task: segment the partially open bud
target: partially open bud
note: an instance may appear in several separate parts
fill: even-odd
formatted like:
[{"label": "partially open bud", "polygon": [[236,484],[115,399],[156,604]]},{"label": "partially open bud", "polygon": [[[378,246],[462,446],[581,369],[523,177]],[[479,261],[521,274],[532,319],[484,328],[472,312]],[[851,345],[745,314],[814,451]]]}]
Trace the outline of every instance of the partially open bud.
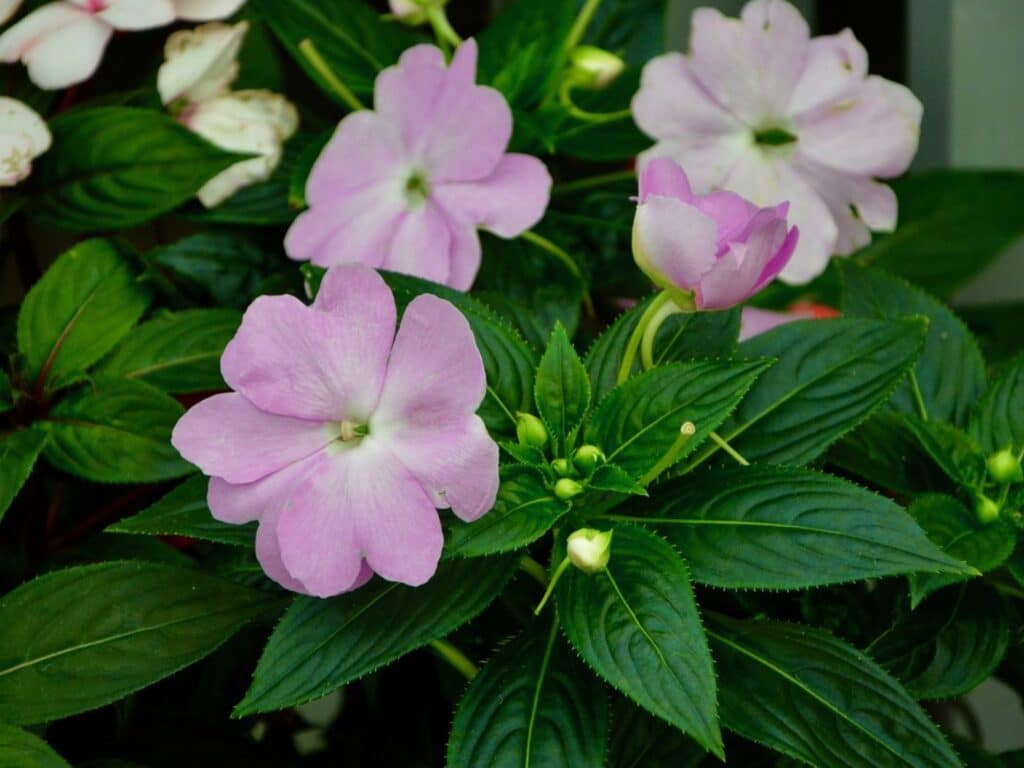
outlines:
[{"label": "partially open bud", "polygon": [[1010,449],[1003,449],[989,456],[986,461],[987,470],[990,477],[996,482],[1003,485],[1023,481],[1024,477],[1020,461]]},{"label": "partially open bud", "polygon": [[566,458],[557,458],[551,462],[551,465],[556,474],[557,474],[561,477],[567,477],[574,473],[570,464]]},{"label": "partially open bud", "polygon": [[519,412],[516,417],[517,418],[516,429],[518,439],[521,444],[532,446],[538,448],[542,448],[547,444],[548,438],[547,429],[541,420],[537,417],[527,413]]},{"label": "partially open bud", "polygon": [[996,502],[983,494],[979,494],[976,498],[975,503],[975,509],[978,519],[982,524],[987,525],[996,521],[1000,515],[1000,507]]},{"label": "partially open bud", "polygon": [[610,559],[610,553],[613,531],[599,531],[595,529],[584,528],[575,531],[567,538],[567,555],[572,564],[586,573],[591,574],[599,573],[605,569]]},{"label": "partially open bud", "polygon": [[574,454],[573,461],[577,468],[584,473],[589,474],[593,472],[597,466],[604,462],[606,457],[602,450],[595,445],[585,444],[578,449]]},{"label": "partially open bud", "polygon": [[389,0],[391,16],[401,23],[416,27],[426,22],[428,18],[428,8],[443,6],[447,0]]},{"label": "partially open bud", "polygon": [[587,45],[579,45],[570,54],[570,71],[568,76],[574,85],[583,89],[600,90],[606,88],[619,77],[625,68],[625,62],[618,56],[595,46]]},{"label": "partially open bud", "polygon": [[583,486],[574,479],[563,477],[556,482],[554,489],[554,493],[557,498],[564,501],[569,500],[580,494],[583,490]]}]

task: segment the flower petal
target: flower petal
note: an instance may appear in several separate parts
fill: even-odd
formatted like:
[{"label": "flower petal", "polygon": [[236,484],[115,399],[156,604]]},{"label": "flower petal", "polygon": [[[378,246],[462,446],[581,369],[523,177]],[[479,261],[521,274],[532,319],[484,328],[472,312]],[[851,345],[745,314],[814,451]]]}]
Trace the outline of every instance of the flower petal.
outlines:
[{"label": "flower petal", "polygon": [[846,29],[837,34],[813,38],[810,42],[804,71],[793,93],[787,110],[789,114],[796,115],[825,104],[830,104],[855,96],[861,87],[868,70],[867,52],[850,30]]},{"label": "flower petal", "polygon": [[285,566],[281,554],[281,550],[277,530],[282,512],[282,508],[274,508],[263,517],[259,524],[255,540],[255,554],[260,565],[266,575],[285,589],[302,594],[309,594],[302,582],[291,575]]},{"label": "flower petal", "polygon": [[41,116],[29,107],[16,99],[0,96],[0,135],[11,134],[21,135],[27,140],[32,156],[36,157],[49,149],[52,139],[49,129]]},{"label": "flower petal", "polygon": [[694,290],[705,273],[714,266],[717,249],[717,227],[714,221],[692,205],[673,198],[653,196],[637,207],[633,227],[633,252],[638,265],[661,287],[667,287],[666,283],[685,290]]},{"label": "flower petal", "polygon": [[[34,155],[32,142],[26,134],[18,132],[0,133],[0,187],[13,186],[26,178],[30,175],[32,166],[31,161]],[[2,118],[2,106],[0,106],[0,118]]]},{"label": "flower petal", "polygon": [[22,0],[0,0],[0,24],[6,23],[18,10],[22,4]]},{"label": "flower petal", "polygon": [[668,197],[692,204],[695,199],[689,182],[685,173],[680,165],[667,157],[658,157],[645,164],[639,176],[639,203],[645,203],[650,196]]},{"label": "flower petal", "polygon": [[504,238],[516,237],[536,224],[542,217],[549,202],[552,179],[544,163],[532,156],[520,154],[507,154],[500,160],[492,175],[478,181],[439,184],[431,194],[446,210],[456,212],[459,217],[465,219]]},{"label": "flower petal", "polygon": [[381,428],[392,434],[410,425],[427,429],[448,427],[453,423],[460,423],[478,408],[485,394],[486,384],[483,363],[472,332],[464,316],[450,303],[432,295],[425,294],[416,297],[406,308],[395,340],[378,406],[371,422],[371,433]]},{"label": "flower petal", "polygon": [[244,4],[245,0],[172,0],[177,18],[188,21],[207,21],[225,18],[233,14]]},{"label": "flower petal", "polygon": [[247,483],[255,481],[318,451],[336,439],[340,433],[340,426],[270,414],[258,409],[242,396],[235,393],[213,395],[195,405],[184,414],[174,428],[171,442],[181,455],[208,475],[222,478],[230,483]]},{"label": "flower petal", "polygon": [[684,168],[693,191],[698,194],[703,194],[722,187],[725,180],[743,158],[756,152],[749,132],[710,137],[705,139],[695,138],[689,141],[674,139],[659,142],[638,156],[637,167],[641,170],[659,157],[671,158]]},{"label": "flower petal", "polygon": [[401,217],[382,265],[382,269],[411,275],[442,284],[447,282],[450,272],[450,253],[451,237],[446,218],[428,201],[415,211],[408,212]]},{"label": "flower petal", "polygon": [[498,446],[488,433],[481,419],[474,415],[462,422],[448,427],[423,429],[409,428],[388,437],[389,444],[397,457],[430,494],[435,507],[451,508],[455,515],[466,521],[474,521],[493,508],[499,484],[498,466],[499,462]]},{"label": "flower petal", "polygon": [[352,420],[364,424],[376,405],[381,388],[395,327],[395,306],[389,291],[377,291],[367,296],[358,304],[352,303],[325,313],[306,306],[292,296],[261,296],[250,305],[235,336],[226,347],[221,360],[221,370],[226,382],[261,409],[271,413],[324,421]]},{"label": "flower petal", "polygon": [[697,299],[698,306],[703,309],[726,309],[742,302],[753,295],[781,270],[795,247],[796,237],[787,240],[786,220],[774,219],[753,231],[745,242],[732,242],[728,250],[702,279],[698,290]]},{"label": "flower petal", "polygon": [[171,23],[175,20],[175,11],[171,0],[110,0],[105,9],[94,15],[114,28],[120,30],[141,30],[164,26]]},{"label": "flower petal", "polygon": [[762,128],[783,115],[803,71],[810,37],[807,23],[795,8],[782,0],[753,0],[744,7],[741,19],[733,19],[712,8],[698,8],[692,15],[690,44],[692,72],[717,102],[752,128]]},{"label": "flower petal", "polygon": [[289,495],[305,477],[309,470],[319,462],[321,454],[317,451],[252,482],[235,484],[216,476],[210,478],[207,495],[207,502],[213,517],[219,521],[231,524],[242,524],[258,520],[283,506]]},{"label": "flower petal", "polygon": [[98,67],[104,51],[113,31],[111,27],[92,16],[84,15],[83,17],[52,30],[39,37],[24,54],[22,58],[28,70],[29,78],[40,88],[51,90],[64,88],[91,78]]},{"label": "flower petal", "polygon": [[237,57],[248,28],[247,21],[232,25],[211,23],[189,30],[179,30],[169,36],[164,47],[165,60],[157,72],[157,88],[164,105],[183,97],[192,103],[225,93],[237,76],[239,69]]},{"label": "flower petal", "polygon": [[797,121],[798,142],[796,151],[826,166],[857,175],[890,178],[903,174],[917,150],[923,106],[907,87],[876,76],[867,77],[859,94],[852,100],[805,113]]},{"label": "flower petal", "polygon": [[69,24],[89,19],[91,15],[70,3],[52,2],[37,8],[0,35],[0,62],[13,63],[21,59],[24,54],[43,37]]},{"label": "flower petal", "polygon": [[451,287],[461,291],[467,291],[472,285],[479,270],[481,262],[481,245],[476,226],[472,223],[454,217],[448,214],[448,224],[452,239],[450,256],[451,268],[447,283]]}]

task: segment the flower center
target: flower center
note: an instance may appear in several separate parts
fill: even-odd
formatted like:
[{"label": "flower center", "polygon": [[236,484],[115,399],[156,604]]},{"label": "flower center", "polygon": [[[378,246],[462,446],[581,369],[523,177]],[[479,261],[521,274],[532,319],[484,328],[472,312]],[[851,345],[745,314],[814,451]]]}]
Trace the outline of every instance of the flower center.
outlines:
[{"label": "flower center", "polygon": [[350,442],[358,440],[370,433],[367,425],[357,423],[347,420],[343,420],[340,425],[340,435],[339,437],[342,442]]},{"label": "flower center", "polygon": [[781,146],[792,143],[797,141],[797,136],[779,127],[771,127],[755,131],[754,136],[755,141],[758,145],[765,146]]},{"label": "flower center", "polygon": [[430,188],[429,183],[425,175],[421,172],[415,171],[408,178],[405,183],[404,192],[406,200],[410,209],[414,210],[420,207],[428,198],[430,194]]}]

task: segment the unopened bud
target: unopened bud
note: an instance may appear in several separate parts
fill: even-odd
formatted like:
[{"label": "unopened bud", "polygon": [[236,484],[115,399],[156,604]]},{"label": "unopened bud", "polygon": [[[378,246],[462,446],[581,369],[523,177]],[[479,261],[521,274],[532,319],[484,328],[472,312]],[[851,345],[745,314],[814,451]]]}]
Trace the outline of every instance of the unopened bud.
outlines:
[{"label": "unopened bud", "polygon": [[532,446],[538,448],[542,448],[547,444],[548,438],[547,429],[541,420],[537,417],[527,413],[519,412],[517,416],[516,431],[519,442],[524,445]]},{"label": "unopened bud", "polygon": [[443,6],[447,0],[388,0],[392,17],[401,23],[413,26],[421,25],[427,21],[429,9]]},{"label": "unopened bud", "polygon": [[989,456],[986,461],[987,470],[989,475],[995,482],[1003,485],[1023,481],[1024,475],[1020,461],[1010,449],[1003,449]]},{"label": "unopened bud", "polygon": [[556,474],[562,477],[567,477],[574,473],[570,464],[566,458],[557,458],[551,462],[551,465]]},{"label": "unopened bud", "polygon": [[588,474],[593,472],[597,466],[604,462],[606,458],[602,450],[595,445],[585,444],[578,449],[575,453],[573,459],[574,464],[583,472]]},{"label": "unopened bud", "polygon": [[1000,507],[996,502],[983,494],[979,494],[976,498],[975,503],[975,509],[978,520],[985,526],[994,522],[1000,517]]},{"label": "unopened bud", "polygon": [[613,531],[599,531],[595,529],[584,528],[575,531],[567,538],[567,555],[573,565],[588,574],[598,573],[606,568],[609,561]]},{"label": "unopened bud", "polygon": [[556,482],[554,489],[554,493],[557,498],[564,501],[568,501],[578,495],[583,491],[583,486],[574,479],[563,477]]},{"label": "unopened bud", "polygon": [[625,62],[618,56],[595,46],[587,45],[580,45],[573,49],[570,55],[570,77],[574,85],[584,89],[599,90],[606,88],[619,77],[625,68]]}]

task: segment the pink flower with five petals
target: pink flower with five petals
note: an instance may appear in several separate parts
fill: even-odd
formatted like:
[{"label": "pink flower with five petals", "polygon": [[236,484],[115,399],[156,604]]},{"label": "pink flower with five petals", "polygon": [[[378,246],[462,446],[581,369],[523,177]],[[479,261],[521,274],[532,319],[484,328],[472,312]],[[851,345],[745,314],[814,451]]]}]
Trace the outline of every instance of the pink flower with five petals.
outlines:
[{"label": "pink flower with five petals", "polygon": [[867,73],[867,53],[850,31],[811,39],[808,26],[795,8],[782,0],[753,0],[745,6],[740,19],[727,18],[715,9],[699,8],[692,18],[689,56],[671,52],[647,63],[632,108],[637,125],[658,142],[641,157],[641,164],[665,155],[685,166],[697,193],[727,188],[764,207],[790,201],[790,218],[801,230],[800,244],[780,278],[791,283],[805,283],[822,272],[833,254],[848,254],[870,242],[870,230],[892,231],[897,219],[897,200],[889,187],[874,180],[896,177],[905,171],[916,151],[923,106],[906,87]]},{"label": "pink flower with five petals", "polygon": [[512,113],[502,94],[490,87],[475,85],[477,48],[473,39],[461,44],[447,68],[442,52],[432,45],[418,45],[404,52],[397,65],[380,72],[375,84],[375,111],[363,110],[345,116],[313,168],[305,188],[309,209],[299,216],[287,234],[285,248],[291,258],[325,266],[350,262],[406,273],[464,290],[470,287],[479,268],[481,252],[477,231],[480,227],[502,237],[513,238],[538,223],[548,203],[552,179],[543,163],[532,156],[505,152],[512,132]]},{"label": "pink flower with five petals", "polygon": [[389,580],[420,586],[435,573],[444,540],[437,508],[449,508],[461,520],[475,520],[492,508],[498,487],[498,448],[475,412],[484,397],[486,384],[482,360],[467,321],[449,302],[424,294],[408,304],[396,335],[396,306],[391,291],[376,272],[359,264],[330,268],[311,307],[290,296],[263,296],[254,301],[221,359],[222,376],[234,392],[212,396],[190,409],[176,425],[171,441],[183,456],[211,477],[207,500],[215,519],[236,524],[259,520],[255,552],[267,575],[288,589],[325,598],[359,587],[375,573]]}]

